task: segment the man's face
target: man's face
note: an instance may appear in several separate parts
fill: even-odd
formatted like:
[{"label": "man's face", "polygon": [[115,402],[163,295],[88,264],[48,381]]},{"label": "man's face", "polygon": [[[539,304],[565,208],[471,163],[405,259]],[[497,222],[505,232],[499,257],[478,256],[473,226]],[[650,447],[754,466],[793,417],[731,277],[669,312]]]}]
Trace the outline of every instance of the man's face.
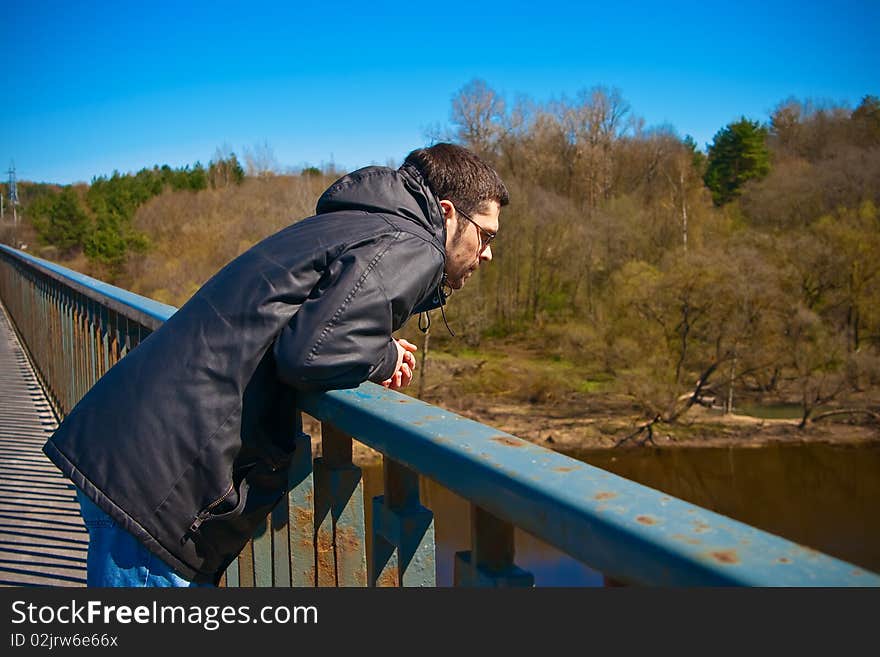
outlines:
[{"label": "man's face", "polygon": [[[492,251],[487,239],[498,231],[500,207],[496,201],[488,201],[482,210],[470,214],[470,222],[449,200],[442,200],[441,203],[446,221],[447,236],[446,241],[446,272],[448,284],[454,289],[460,289],[471,275],[481,263],[492,259]],[[463,230],[458,230],[459,222],[463,223]]]}]

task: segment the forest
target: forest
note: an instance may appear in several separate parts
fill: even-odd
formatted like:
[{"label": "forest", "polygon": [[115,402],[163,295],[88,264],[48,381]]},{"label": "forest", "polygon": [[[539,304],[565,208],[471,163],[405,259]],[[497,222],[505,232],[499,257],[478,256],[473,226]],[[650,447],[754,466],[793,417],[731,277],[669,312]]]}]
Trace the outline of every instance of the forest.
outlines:
[{"label": "forest", "polygon": [[[495,166],[510,189],[511,204],[504,209],[491,263],[449,301],[447,316],[454,338],[436,317],[428,338],[409,325],[405,330],[430,354],[411,393],[498,425],[503,419],[486,411],[495,402],[556,408],[571,416],[607,411],[626,420],[613,426],[614,442],[654,440],[659,429],[675,434],[702,408],[734,413],[744,402],[795,404],[802,433],[817,425],[855,425],[876,431],[880,411],[880,99],[867,94],[856,107],[784,98],[768,117],[742,117],[720,128],[704,150],[672,126],[647,127],[618,90],[599,86],[544,103],[523,96],[510,101],[481,80],[473,80],[452,98],[449,124],[426,136],[430,141],[451,140],[473,149]],[[167,303],[179,305],[225,263],[267,235],[313,213],[316,198],[341,172],[329,168],[282,172],[268,150],[240,159],[220,148],[208,166],[146,168],[71,186],[21,182],[18,189],[23,223],[14,236],[6,221],[0,239],[25,244],[30,252]]]}]

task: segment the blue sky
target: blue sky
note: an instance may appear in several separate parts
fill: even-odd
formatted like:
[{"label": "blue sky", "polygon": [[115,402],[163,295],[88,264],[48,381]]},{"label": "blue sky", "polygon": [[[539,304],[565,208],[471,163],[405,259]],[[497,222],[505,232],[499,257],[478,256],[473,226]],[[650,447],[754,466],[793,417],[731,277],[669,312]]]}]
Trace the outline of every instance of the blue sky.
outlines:
[{"label": "blue sky", "polygon": [[211,159],[217,147],[226,144],[238,153],[267,142],[282,166],[322,165],[332,161],[344,169],[399,160],[411,149],[425,144],[430,126],[448,125],[452,95],[469,81],[479,77],[511,101],[520,93],[543,102],[598,85],[616,88],[649,127],[666,123],[705,146],[719,128],[742,115],[763,121],[780,101],[792,97],[856,105],[865,94],[880,95],[880,0],[821,2],[730,2],[475,2],[275,2],[44,2],[3,3],[0,32],[5,99],[0,105],[0,164],[4,172],[14,160],[19,179],[66,183],[155,164],[178,166]]}]

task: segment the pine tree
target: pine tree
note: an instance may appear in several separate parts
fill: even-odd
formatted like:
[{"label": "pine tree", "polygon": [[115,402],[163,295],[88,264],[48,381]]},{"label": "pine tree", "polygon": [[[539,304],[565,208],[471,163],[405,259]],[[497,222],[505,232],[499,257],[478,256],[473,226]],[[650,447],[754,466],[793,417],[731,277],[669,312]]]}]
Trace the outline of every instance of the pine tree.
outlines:
[{"label": "pine tree", "polygon": [[66,187],[55,199],[52,204],[45,237],[48,242],[63,250],[68,251],[76,247],[81,246],[89,228],[89,218],[80,203],[79,197],[73,187]]},{"label": "pine tree", "polygon": [[704,181],[712,193],[714,203],[719,206],[728,203],[738,195],[743,184],[749,180],[763,178],[770,170],[769,152],[766,141],[767,129],[758,123],[742,117],[738,122],[730,124],[716,133],[708,154],[708,164],[705,175]]}]

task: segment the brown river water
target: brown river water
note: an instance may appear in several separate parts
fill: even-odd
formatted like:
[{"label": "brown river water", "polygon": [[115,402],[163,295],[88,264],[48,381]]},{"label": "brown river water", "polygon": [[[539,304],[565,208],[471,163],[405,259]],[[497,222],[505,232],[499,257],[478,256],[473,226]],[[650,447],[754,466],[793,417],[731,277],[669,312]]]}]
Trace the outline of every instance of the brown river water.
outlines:
[{"label": "brown river water", "polygon": [[[880,443],[862,445],[804,444],[775,444],[759,447],[646,448],[584,451],[573,457],[703,507],[876,572],[880,572]],[[454,552],[469,549],[469,503],[433,481],[422,478],[422,503],[435,513],[437,585],[451,586]],[[602,575],[524,532],[516,531],[516,564],[534,574],[536,586],[601,586]],[[382,493],[381,464],[364,465],[365,501]],[[371,504],[365,503],[366,525],[370,527]]]}]

